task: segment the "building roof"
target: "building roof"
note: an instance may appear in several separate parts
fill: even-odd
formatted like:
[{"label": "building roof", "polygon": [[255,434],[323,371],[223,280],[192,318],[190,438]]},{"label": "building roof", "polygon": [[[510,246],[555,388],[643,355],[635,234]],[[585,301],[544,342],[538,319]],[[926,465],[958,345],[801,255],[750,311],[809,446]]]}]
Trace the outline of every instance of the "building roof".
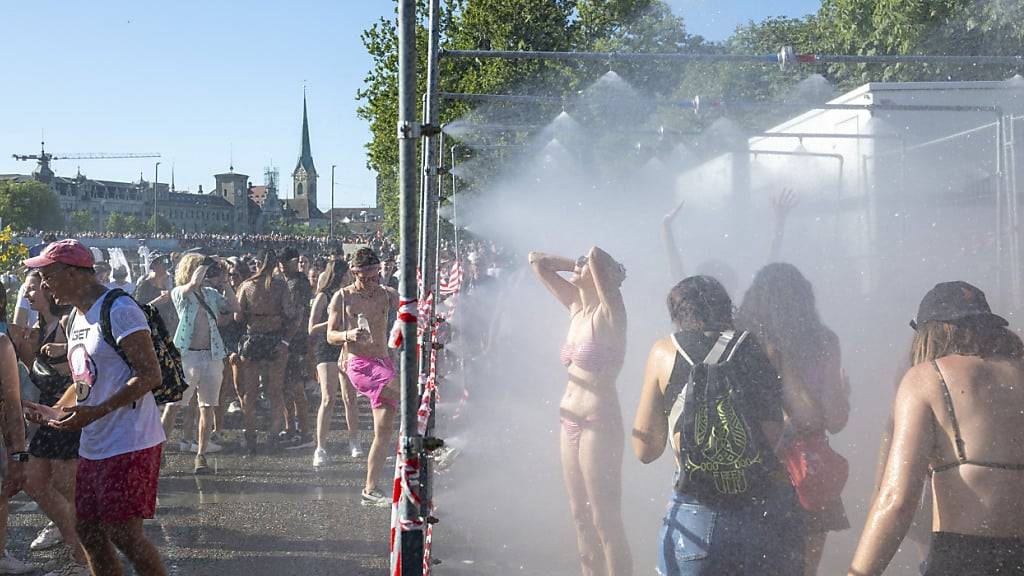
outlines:
[{"label": "building roof", "polygon": [[301,148],[300,153],[296,167],[293,172],[293,176],[298,173],[300,168],[304,168],[306,172],[310,177],[315,178],[317,173],[312,159],[308,125],[306,98],[304,94],[303,101],[303,116],[302,125]]},{"label": "building roof", "polygon": [[201,206],[207,208],[231,208],[232,204],[222,197],[214,194],[200,194],[177,192],[170,192],[162,203],[175,204],[185,206]]},{"label": "building roof", "polygon": [[325,215],[314,205],[305,198],[294,198],[285,200],[285,204],[290,211],[294,212],[298,219],[303,220],[322,219]]}]

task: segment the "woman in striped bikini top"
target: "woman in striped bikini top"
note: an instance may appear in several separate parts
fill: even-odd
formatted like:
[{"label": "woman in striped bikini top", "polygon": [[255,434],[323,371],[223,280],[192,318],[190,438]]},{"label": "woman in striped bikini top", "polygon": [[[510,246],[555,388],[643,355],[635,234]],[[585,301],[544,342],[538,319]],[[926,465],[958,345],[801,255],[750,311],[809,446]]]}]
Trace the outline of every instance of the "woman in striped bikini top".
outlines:
[{"label": "woman in striped bikini top", "polygon": [[[570,336],[560,349],[560,359],[569,370],[569,381],[559,406],[561,415],[560,448],[564,478],[578,534],[577,540],[582,574],[629,575],[633,566],[621,516],[621,470],[624,445],[624,431],[615,385],[625,349],[626,313],[619,288],[625,277],[625,269],[600,248],[593,247],[586,256],[572,259],[533,252],[528,256],[534,271],[545,286],[570,313]],[[568,278],[561,276],[560,272],[569,273]]]}]

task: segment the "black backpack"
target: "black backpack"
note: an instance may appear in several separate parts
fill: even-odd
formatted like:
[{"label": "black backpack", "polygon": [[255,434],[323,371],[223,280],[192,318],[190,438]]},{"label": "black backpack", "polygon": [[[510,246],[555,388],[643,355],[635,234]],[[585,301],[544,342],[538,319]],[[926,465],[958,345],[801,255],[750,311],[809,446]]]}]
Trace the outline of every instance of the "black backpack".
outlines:
[{"label": "black backpack", "polygon": [[767,451],[756,423],[750,416],[752,407],[736,364],[733,359],[748,336],[747,332],[726,331],[721,333],[714,346],[701,363],[694,363],[673,334],[672,339],[677,351],[691,367],[687,383],[679,390],[666,390],[666,398],[672,404],[667,418],[671,435],[680,434],[679,467],[677,471],[676,488],[680,492],[696,496],[707,502],[724,504],[745,502],[765,494],[770,476],[764,462],[764,457],[775,457]]},{"label": "black backpack", "polygon": [[[128,297],[136,303],[146,316],[157,359],[161,372],[161,384],[151,391],[157,404],[165,404],[180,401],[188,385],[183,371],[180,353],[173,341],[159,312],[155,307],[137,302],[134,298],[121,289],[111,289],[104,297],[100,312],[100,329],[105,342],[114,349],[126,364],[131,365],[126,355],[116,341],[112,333],[110,319],[110,310],[115,300],[121,297]],[[68,327],[73,326],[76,310],[72,309]]]}]

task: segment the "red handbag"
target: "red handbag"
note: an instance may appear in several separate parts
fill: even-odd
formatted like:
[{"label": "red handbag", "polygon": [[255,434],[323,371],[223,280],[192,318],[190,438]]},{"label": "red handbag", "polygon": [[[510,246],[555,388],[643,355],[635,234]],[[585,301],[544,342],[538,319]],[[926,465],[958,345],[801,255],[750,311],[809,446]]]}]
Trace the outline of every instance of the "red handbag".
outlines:
[{"label": "red handbag", "polygon": [[805,510],[813,512],[822,511],[830,504],[839,498],[848,478],[849,470],[848,461],[830,447],[826,434],[816,434],[796,438],[785,451],[784,459],[792,484],[795,488],[801,505]]}]

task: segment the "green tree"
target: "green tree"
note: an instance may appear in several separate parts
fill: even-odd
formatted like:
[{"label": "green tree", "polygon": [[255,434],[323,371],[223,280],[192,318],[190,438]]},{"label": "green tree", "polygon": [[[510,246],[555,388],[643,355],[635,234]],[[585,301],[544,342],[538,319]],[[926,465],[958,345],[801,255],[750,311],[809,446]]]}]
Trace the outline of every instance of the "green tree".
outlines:
[{"label": "green tree", "polygon": [[[1017,55],[1024,47],[1024,2],[965,0],[824,0],[816,19],[819,50],[824,53],[845,54],[953,54],[976,55]],[[888,64],[849,64],[831,66],[828,73],[845,88],[868,81],[963,80],[1004,79],[1015,72],[1014,67],[958,65]]]},{"label": "green tree", "polygon": [[68,216],[68,222],[73,231],[87,231],[92,230],[94,223],[93,217],[89,211],[84,210],[72,211]]},{"label": "green tree", "polygon": [[154,219],[156,222],[156,231],[159,233],[171,233],[175,232],[174,225],[161,214],[157,214],[150,217],[144,224],[140,226],[137,232],[141,234],[149,233],[154,230]]},{"label": "green tree", "polygon": [[126,234],[132,231],[129,228],[130,223],[128,218],[125,214],[118,212],[112,212],[109,216],[105,225],[105,231],[110,233],[121,234]]},{"label": "green tree", "polygon": [[9,180],[0,180],[0,217],[5,225],[9,225],[19,229],[29,228],[36,229],[60,229],[63,225],[63,217],[57,197],[45,184],[36,181],[16,182]]},{"label": "green tree", "polygon": [[[687,35],[681,19],[674,17],[666,4],[660,0],[488,0],[449,0],[443,3],[441,23],[441,46],[448,49],[541,50],[563,51],[591,49],[653,51],[677,51],[703,45],[701,39]],[[395,230],[398,214],[398,153],[396,140],[398,81],[397,31],[394,20],[382,18],[363,33],[362,40],[371,57],[372,65],[357,96],[362,103],[358,110],[360,117],[368,121],[373,136],[367,146],[367,165],[379,175],[380,203],[385,212],[385,228]],[[488,93],[527,93],[542,85],[548,93],[572,94],[608,70],[603,65],[531,60],[461,59],[441,62],[442,91]],[[425,5],[420,3],[417,21],[418,93],[425,91],[427,40]],[[441,121],[446,122],[463,117],[473,108],[465,103],[449,102],[443,107]],[[512,104],[488,109],[512,123],[523,119],[521,105]],[[650,77],[665,78],[659,89],[668,91],[672,85],[670,73],[652,73],[649,69],[642,72]],[[553,117],[559,111],[556,104],[546,111]],[[536,106],[528,110],[530,117],[536,117]],[[622,67],[628,74],[640,67]]]}]

